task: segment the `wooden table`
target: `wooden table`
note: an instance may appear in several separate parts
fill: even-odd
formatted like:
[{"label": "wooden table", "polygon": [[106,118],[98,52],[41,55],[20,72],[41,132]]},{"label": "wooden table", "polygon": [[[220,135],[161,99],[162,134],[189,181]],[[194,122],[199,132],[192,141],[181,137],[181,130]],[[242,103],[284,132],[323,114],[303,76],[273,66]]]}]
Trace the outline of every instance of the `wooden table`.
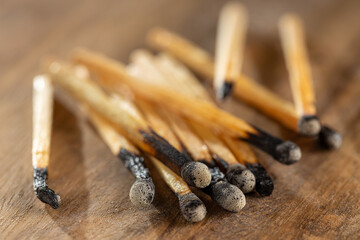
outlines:
[{"label": "wooden table", "polygon": [[171,1],[163,0],[107,1],[17,1],[3,0],[0,4],[0,223],[0,239],[152,239],[156,238],[193,239],[323,239],[355,239],[360,237],[359,183],[360,111],[360,2],[355,0],[343,1],[268,1],[252,0],[244,1],[249,10],[250,22],[245,61],[245,72],[286,98],[291,99],[288,81],[278,36],[277,21],[282,12],[295,11],[305,18],[308,42],[317,96],[317,105],[321,119],[340,131],[344,137],[343,145],[339,151],[323,151],[310,139],[301,138],[242,103],[234,100],[224,103],[222,107],[236,115],[242,117],[274,134],[298,143],[303,151],[303,159],[293,166],[282,166],[263,153],[257,152],[275,181],[275,190],[270,197],[261,198],[254,194],[248,195],[246,207],[238,214],[226,212],[217,206],[208,198],[201,195],[208,209],[208,214],[204,221],[196,224],[187,223],[179,212],[177,199],[153,170],[157,193],[154,205],[148,210],[137,210],[130,203],[128,194],[133,178],[122,165],[111,153],[87,122],[83,120],[70,99],[58,93],[55,107],[49,184],[62,198],[62,205],[58,210],[54,210],[38,201],[32,191],[31,143],[32,95],[32,78],[39,70],[39,62],[43,56],[54,55],[65,58],[74,46],[85,46],[125,61],[132,50],[139,47],[145,47],[144,37],[149,28],[160,25],[176,31],[213,52],[218,10],[224,2],[217,0],[193,0]]}]

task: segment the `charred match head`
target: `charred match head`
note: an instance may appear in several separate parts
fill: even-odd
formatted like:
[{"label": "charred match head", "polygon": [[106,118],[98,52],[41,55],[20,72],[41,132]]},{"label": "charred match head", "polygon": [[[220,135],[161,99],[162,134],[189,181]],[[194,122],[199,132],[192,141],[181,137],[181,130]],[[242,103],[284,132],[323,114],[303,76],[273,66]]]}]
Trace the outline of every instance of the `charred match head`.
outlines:
[{"label": "charred match head", "polygon": [[342,142],[342,138],[340,134],[333,129],[332,129],[327,126],[323,126],[322,125],[321,130],[318,136],[318,140],[320,144],[324,147],[328,149],[337,149],[341,146]]},{"label": "charred match head", "polygon": [[319,133],[321,129],[321,125],[319,119],[315,116],[305,116],[301,117],[298,123],[298,127],[299,133],[305,136],[315,136]]},{"label": "charred match head", "polygon": [[42,169],[40,168],[34,168],[34,177],[33,186],[34,192],[38,199],[45,203],[50,205],[52,208],[56,209],[60,206],[61,202],[60,196],[55,193],[52,189],[50,189],[46,183],[47,175],[47,168]]},{"label": "charred match head", "polygon": [[187,162],[182,166],[181,171],[181,175],[184,180],[190,185],[193,186],[200,188],[204,188],[210,184],[211,180],[211,176],[210,172],[208,168],[205,164],[198,162]]},{"label": "charred match head", "polygon": [[259,163],[251,164],[253,163],[247,163],[246,165],[251,172],[255,175],[256,183],[256,190],[259,194],[261,196],[270,196],[274,188],[274,186],[273,182],[271,178],[267,173],[264,167]]},{"label": "charred match head", "polygon": [[290,141],[284,141],[281,139],[271,135],[263,131],[258,128],[254,127],[257,131],[257,133],[249,133],[249,137],[241,139],[259,148],[265,152],[269,153],[273,158],[281,163],[289,165],[294,163],[300,160],[301,156],[301,151],[299,147],[294,143]]},{"label": "charred match head", "polygon": [[224,181],[219,181],[212,186],[212,199],[219,205],[223,208],[229,211],[234,212],[238,212],[245,206],[246,202],[245,196],[241,190],[237,187]]},{"label": "charred match head", "polygon": [[224,82],[221,87],[216,93],[217,99],[221,100],[221,101],[225,100],[229,95],[230,97],[233,87],[233,83],[231,82]]},{"label": "charred match head", "polygon": [[135,206],[140,207],[145,207],[149,206],[152,202],[154,198],[155,194],[155,187],[151,178],[147,178],[149,179],[137,179],[132,186],[130,190],[129,195],[131,201]]},{"label": "charred match head", "polygon": [[301,151],[299,147],[294,143],[290,141],[284,141],[276,146],[276,159],[280,162],[287,165],[292,164],[300,160],[301,156]]},{"label": "charred match head", "polygon": [[255,188],[256,182],[254,174],[243,165],[241,164],[233,164],[228,167],[226,175],[227,180],[232,184],[236,186],[244,193],[248,193],[254,190]]},{"label": "charred match head", "polygon": [[190,194],[182,195],[178,195],[180,207],[181,212],[185,219],[190,222],[198,222],[204,219],[207,213],[206,208],[202,201],[193,193],[188,193]]}]

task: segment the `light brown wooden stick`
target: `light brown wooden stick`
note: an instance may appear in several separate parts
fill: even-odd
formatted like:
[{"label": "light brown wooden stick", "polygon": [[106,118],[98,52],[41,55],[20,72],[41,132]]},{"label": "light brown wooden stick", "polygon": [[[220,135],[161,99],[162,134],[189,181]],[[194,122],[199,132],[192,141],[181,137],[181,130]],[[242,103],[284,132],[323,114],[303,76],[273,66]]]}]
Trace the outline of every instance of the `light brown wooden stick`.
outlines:
[{"label": "light brown wooden stick", "polygon": [[[229,2],[224,6],[220,12],[217,34],[215,52],[215,61],[216,63],[213,83],[217,98],[221,100],[225,98],[229,94],[233,84],[233,79],[240,74],[242,63],[245,34],[247,27],[247,14],[245,9],[239,2]],[[227,78],[228,75],[231,78]]]},{"label": "light brown wooden stick", "polygon": [[49,164],[50,149],[51,137],[52,115],[53,107],[53,89],[52,84],[49,78],[45,75],[39,75],[34,78],[33,87],[33,134],[32,157],[32,164],[34,168],[47,168]]},{"label": "light brown wooden stick", "polygon": [[304,28],[301,20],[296,14],[286,14],[281,17],[279,23],[279,28],[281,40],[286,62],[290,77],[290,83],[293,95],[296,110],[299,116],[308,115],[316,115],[315,99],[315,95],[314,93],[310,67],[305,44]]},{"label": "light brown wooden stick", "polygon": [[[278,96],[254,81],[245,75],[241,75],[236,78],[233,93],[234,96],[242,100],[261,111],[268,116],[276,120],[286,127],[298,133],[298,125],[299,117],[292,104]],[[157,28],[149,32],[147,39],[150,45],[158,49],[171,54],[197,73],[201,75],[207,80],[212,81],[214,74],[214,62],[211,56],[204,50],[176,34],[163,29]]]}]

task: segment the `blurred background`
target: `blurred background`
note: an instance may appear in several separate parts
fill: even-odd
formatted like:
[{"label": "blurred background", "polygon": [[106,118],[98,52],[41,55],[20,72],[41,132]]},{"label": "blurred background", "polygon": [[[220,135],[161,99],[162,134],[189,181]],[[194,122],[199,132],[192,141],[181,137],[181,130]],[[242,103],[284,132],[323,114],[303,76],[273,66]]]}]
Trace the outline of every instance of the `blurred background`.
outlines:
[{"label": "blurred background", "polygon": [[131,181],[127,172],[115,159],[91,128],[85,123],[76,119],[77,112],[71,102],[58,93],[55,108],[49,184],[63,197],[63,206],[55,211],[37,201],[31,190],[32,179],[31,160],[32,77],[39,72],[39,64],[42,58],[49,55],[66,59],[74,47],[88,47],[127,63],[130,52],[139,47],[146,47],[145,38],[147,31],[152,27],[161,26],[177,32],[201,46],[213,54],[219,10],[226,1],[214,0],[119,0],[88,1],[0,0],[0,182],[5,184],[0,187],[0,238],[10,239],[49,238],[55,239],[154,238],[220,238],[245,236],[250,239],[271,238],[275,239],[288,238],[309,238],[326,237],[351,238],[359,234],[359,211],[358,207],[359,191],[351,190],[358,188],[359,174],[354,172],[359,165],[358,158],[360,103],[359,95],[360,91],[359,73],[360,55],[360,0],[319,0],[315,1],[257,0],[240,1],[249,9],[249,25],[243,71],[289,100],[292,100],[278,34],[277,22],[281,14],[288,12],[296,12],[304,19],[307,43],[314,79],[318,111],[321,119],[345,135],[343,147],[335,153],[324,152],[314,147],[311,140],[300,138],[239,101],[230,100],[221,105],[224,109],[253,123],[278,136],[292,140],[303,148],[303,160],[295,166],[281,166],[262,153],[258,152],[275,181],[275,191],[271,197],[260,199],[251,195],[245,210],[239,214],[230,214],[221,210],[209,200],[205,201],[209,214],[203,222],[195,225],[185,223],[178,211],[176,198],[157,177],[157,200],[153,209],[138,211],[132,207],[127,196]]}]

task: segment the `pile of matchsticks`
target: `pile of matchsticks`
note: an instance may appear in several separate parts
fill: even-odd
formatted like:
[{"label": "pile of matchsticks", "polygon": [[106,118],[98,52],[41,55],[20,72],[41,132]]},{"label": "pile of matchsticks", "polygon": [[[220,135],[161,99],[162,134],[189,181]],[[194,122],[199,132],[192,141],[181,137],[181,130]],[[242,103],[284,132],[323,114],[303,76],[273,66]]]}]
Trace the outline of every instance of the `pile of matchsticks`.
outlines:
[{"label": "pile of matchsticks", "polygon": [[163,29],[155,29],[149,32],[147,40],[151,45],[162,52],[155,55],[144,49],[134,51],[130,57],[130,63],[126,66],[121,63],[98,53],[83,49],[74,50],[71,63],[51,59],[43,62],[42,73],[34,78],[33,109],[33,146],[34,192],[41,201],[48,204],[55,209],[60,206],[60,198],[47,184],[52,119],[53,85],[63,90],[75,100],[83,115],[87,117],[114,155],[116,155],[135,178],[129,194],[131,202],[137,206],[144,207],[152,203],[155,193],[155,189],[149,169],[144,164],[151,163],[169,187],[178,197],[181,212],[186,220],[193,222],[201,221],[206,216],[206,209],[203,203],[191,190],[189,186],[197,188],[207,194],[221,207],[232,212],[239,212],[246,204],[244,193],[255,191],[261,196],[267,196],[272,193],[274,186],[272,180],[248,144],[265,152],[281,163],[286,164],[293,164],[301,158],[301,150],[295,143],[278,138],[253,125],[218,108],[215,102],[196,77],[189,69],[208,80],[212,80],[217,99],[220,101],[232,95],[276,120],[284,126],[302,135],[315,138],[325,147],[329,149],[339,148],[342,136],[330,128],[321,124],[316,114],[314,93],[301,20],[296,15],[290,14],[281,17],[279,26],[282,44],[294,98],[294,105],[268,90],[249,78],[241,74],[247,21],[246,9],[238,3],[230,2],[224,6],[220,13],[217,37],[215,63],[208,53],[182,37]]}]

